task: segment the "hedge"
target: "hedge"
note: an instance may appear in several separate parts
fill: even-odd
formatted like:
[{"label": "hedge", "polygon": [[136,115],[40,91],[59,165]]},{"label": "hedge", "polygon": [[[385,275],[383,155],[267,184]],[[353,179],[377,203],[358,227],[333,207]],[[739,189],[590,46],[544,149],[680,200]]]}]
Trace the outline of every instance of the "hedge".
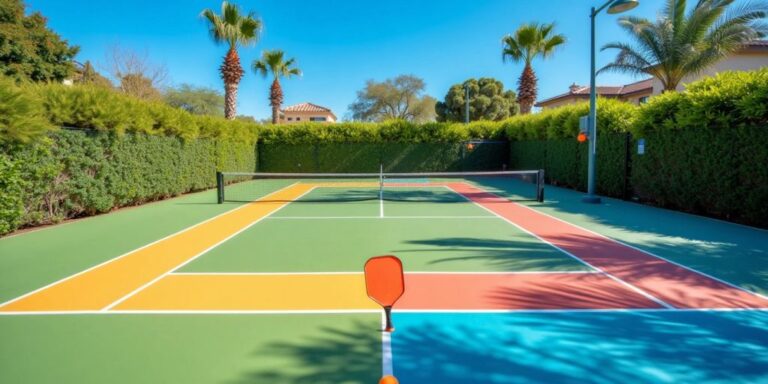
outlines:
[{"label": "hedge", "polygon": [[[545,169],[547,180],[550,184],[586,191],[588,143],[579,143],[576,139],[579,129],[579,118],[590,113],[587,102],[549,110],[536,114],[517,117],[503,123],[506,135],[513,140],[510,144],[510,165],[512,169]],[[599,194],[624,198],[626,191],[625,181],[628,166],[626,152],[628,133],[637,119],[638,108],[633,105],[609,99],[599,99],[598,104],[598,116],[599,148],[597,158],[597,172],[596,187]]]},{"label": "hedge", "polygon": [[691,84],[684,92],[664,94],[651,99],[650,103],[640,109],[637,122],[633,128],[634,136],[646,140],[646,153],[642,155],[633,154],[631,183],[638,197],[643,201],[670,208],[708,215],[768,228],[768,68],[750,72],[728,72]]},{"label": "hedge", "polygon": [[391,142],[305,143],[296,144],[274,143],[260,143],[258,151],[259,155],[259,172],[378,172],[382,164],[385,172],[419,172],[501,170],[507,165],[509,147],[506,141],[487,141],[475,142],[470,150],[466,141],[459,142],[425,142],[419,143]]},{"label": "hedge", "polygon": [[143,102],[107,89],[87,86],[39,85],[19,85],[0,79],[0,197],[0,235],[21,227],[50,223],[69,218],[106,212],[114,208],[161,199],[215,186],[215,170],[252,171],[256,169],[256,140],[260,125],[208,116],[196,116],[160,103]]},{"label": "hedge", "polygon": [[50,142],[17,147],[0,155],[0,172],[3,197],[0,201],[0,231],[6,233],[19,227],[52,223],[65,219],[108,212],[114,208],[144,203],[216,186],[215,173],[217,169],[253,171],[255,166],[255,153],[252,145],[215,139],[202,139],[187,141],[177,137],[157,136],[142,134],[117,134],[88,130],[60,130],[50,135]]}]

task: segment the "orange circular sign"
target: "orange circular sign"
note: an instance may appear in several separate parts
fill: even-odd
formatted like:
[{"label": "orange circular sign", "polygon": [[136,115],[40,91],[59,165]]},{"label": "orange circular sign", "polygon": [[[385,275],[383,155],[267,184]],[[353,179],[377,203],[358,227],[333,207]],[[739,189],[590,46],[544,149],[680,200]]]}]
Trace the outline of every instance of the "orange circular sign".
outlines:
[{"label": "orange circular sign", "polygon": [[583,133],[579,133],[579,135],[577,137],[578,142],[585,142],[589,139],[588,138],[586,134],[582,132]]}]

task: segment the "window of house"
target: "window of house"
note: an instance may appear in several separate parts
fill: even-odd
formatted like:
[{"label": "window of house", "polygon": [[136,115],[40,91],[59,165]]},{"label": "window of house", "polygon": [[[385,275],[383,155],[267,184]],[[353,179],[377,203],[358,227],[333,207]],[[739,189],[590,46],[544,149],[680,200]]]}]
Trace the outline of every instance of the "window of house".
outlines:
[{"label": "window of house", "polygon": [[640,104],[644,104],[648,102],[649,98],[648,96],[644,96],[639,98],[638,101]]},{"label": "window of house", "polygon": [[322,122],[327,121],[327,118],[325,117],[310,117],[310,121],[318,122]]},{"label": "window of house", "polygon": [[292,117],[288,117],[287,120],[287,121],[291,121],[294,119]]},{"label": "window of house", "polygon": [[295,117],[297,118],[294,120],[299,121],[302,119],[300,117]]}]

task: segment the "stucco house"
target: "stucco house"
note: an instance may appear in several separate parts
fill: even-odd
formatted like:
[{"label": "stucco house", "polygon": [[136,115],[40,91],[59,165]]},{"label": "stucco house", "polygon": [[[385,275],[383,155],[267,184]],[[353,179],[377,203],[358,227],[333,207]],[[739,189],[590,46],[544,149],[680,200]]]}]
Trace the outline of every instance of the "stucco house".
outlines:
[{"label": "stucco house", "polygon": [[280,111],[280,123],[285,124],[308,122],[322,122],[333,123],[337,121],[337,118],[330,108],[329,108],[306,102],[286,107]]},{"label": "stucco house", "polygon": [[[710,76],[722,71],[745,70],[753,70],[768,67],[768,41],[753,41],[736,53],[720,61],[696,76],[688,76],[681,83],[677,90],[684,89],[685,84],[695,81],[705,76]],[[597,92],[601,97],[612,98],[636,104],[644,103],[651,97],[662,93],[663,87],[662,82],[655,78],[649,78],[640,81],[620,86],[597,86]],[[549,109],[589,100],[590,87],[574,84],[569,87],[568,92],[539,101],[534,106],[543,109]]]}]

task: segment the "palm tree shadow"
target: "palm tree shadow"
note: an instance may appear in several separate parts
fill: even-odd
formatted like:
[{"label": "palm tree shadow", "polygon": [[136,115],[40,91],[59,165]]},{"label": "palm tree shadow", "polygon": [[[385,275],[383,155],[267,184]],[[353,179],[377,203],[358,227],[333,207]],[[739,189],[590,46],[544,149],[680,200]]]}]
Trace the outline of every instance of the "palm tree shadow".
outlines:
[{"label": "palm tree shadow", "polygon": [[325,327],[321,329],[321,335],[293,343],[289,342],[273,343],[253,351],[253,357],[257,359],[265,355],[283,357],[290,365],[276,367],[266,370],[248,372],[231,384],[281,383],[290,384],[365,384],[376,383],[381,375],[381,353],[382,347],[381,334],[377,322],[355,321],[352,327],[339,328]]}]

